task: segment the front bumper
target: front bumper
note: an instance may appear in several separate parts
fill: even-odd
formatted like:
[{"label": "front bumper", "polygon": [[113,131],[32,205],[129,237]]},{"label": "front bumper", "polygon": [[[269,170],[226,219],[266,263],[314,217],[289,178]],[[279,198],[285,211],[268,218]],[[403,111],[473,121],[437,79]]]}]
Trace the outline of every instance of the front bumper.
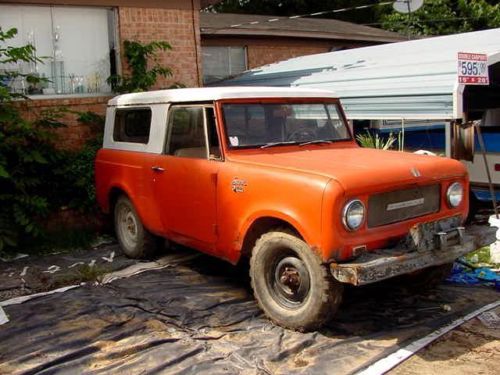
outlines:
[{"label": "front bumper", "polygon": [[334,263],[330,265],[332,275],[340,282],[356,285],[363,285],[376,282],[396,276],[409,273],[429,267],[453,262],[457,258],[477,249],[495,242],[497,228],[482,226],[473,226],[466,228],[455,226],[444,229],[437,222],[415,226],[402,244],[394,248],[378,250],[364,254],[353,261],[348,263]]}]

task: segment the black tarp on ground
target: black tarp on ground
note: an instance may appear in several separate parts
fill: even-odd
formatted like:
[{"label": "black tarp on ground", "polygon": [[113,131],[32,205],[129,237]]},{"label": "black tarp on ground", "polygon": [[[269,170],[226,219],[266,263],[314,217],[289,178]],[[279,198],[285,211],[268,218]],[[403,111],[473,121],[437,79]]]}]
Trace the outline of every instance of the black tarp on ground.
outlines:
[{"label": "black tarp on ground", "polygon": [[18,296],[47,291],[69,284],[78,284],[82,281],[86,281],[86,276],[92,276],[82,272],[89,269],[89,264],[94,266],[94,272],[107,273],[119,270],[137,262],[122,255],[118,244],[107,244],[88,250],[77,250],[70,253],[54,254],[42,256],[32,256],[9,262],[0,262],[0,301]]},{"label": "black tarp on ground", "polygon": [[[12,321],[0,327],[0,373],[176,373],[245,374],[352,373],[396,350],[401,346],[469,312],[498,299],[498,293],[489,289],[444,285],[432,294],[412,295],[388,283],[368,287],[348,289],[342,308],[335,321],[319,332],[301,333],[285,330],[268,322],[258,309],[252,297],[244,271],[208,257],[200,256],[180,265],[119,280],[100,286],[86,286],[59,294],[54,294],[4,308]],[[450,312],[441,308],[445,304],[451,307]]]}]

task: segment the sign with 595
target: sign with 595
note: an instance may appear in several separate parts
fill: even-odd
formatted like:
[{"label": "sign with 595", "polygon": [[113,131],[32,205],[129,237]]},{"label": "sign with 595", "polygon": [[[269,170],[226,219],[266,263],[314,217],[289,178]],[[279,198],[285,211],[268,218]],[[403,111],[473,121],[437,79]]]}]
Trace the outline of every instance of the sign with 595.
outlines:
[{"label": "sign with 595", "polygon": [[489,80],[487,58],[487,54],[482,54],[459,52],[458,55],[458,82],[462,84],[479,85],[489,85]]}]

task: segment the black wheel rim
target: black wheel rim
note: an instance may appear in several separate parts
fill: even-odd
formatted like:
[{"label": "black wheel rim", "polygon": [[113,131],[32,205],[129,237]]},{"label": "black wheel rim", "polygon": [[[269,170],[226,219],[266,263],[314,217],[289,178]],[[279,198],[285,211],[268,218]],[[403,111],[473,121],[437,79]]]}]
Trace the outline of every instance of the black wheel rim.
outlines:
[{"label": "black wheel rim", "polygon": [[288,253],[277,257],[270,263],[272,266],[268,273],[267,281],[269,289],[277,302],[284,307],[289,308],[296,308],[302,305],[306,300],[310,290],[310,278],[309,273],[305,264],[295,253]]}]

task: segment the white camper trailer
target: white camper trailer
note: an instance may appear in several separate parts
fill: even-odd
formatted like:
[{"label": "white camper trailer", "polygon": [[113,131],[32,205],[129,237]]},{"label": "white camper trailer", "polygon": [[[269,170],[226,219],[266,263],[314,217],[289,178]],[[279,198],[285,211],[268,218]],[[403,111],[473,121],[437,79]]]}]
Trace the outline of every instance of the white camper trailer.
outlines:
[{"label": "white camper trailer", "polygon": [[[246,72],[240,76],[222,83],[224,85],[261,85],[320,88],[333,90],[340,96],[348,118],[356,124],[365,124],[382,132],[393,132],[404,131],[406,147],[423,148],[414,143],[418,137],[436,141],[427,148],[439,149],[448,156],[460,159],[468,165],[475,198],[482,200],[492,199],[487,187],[488,180],[485,165],[479,148],[477,133],[470,125],[472,120],[476,120],[484,139],[490,173],[500,201],[500,29],[482,31],[432,38],[305,56],[269,65]],[[485,59],[484,63],[489,74],[489,84],[473,85],[459,82],[458,56],[461,52],[483,55]]]}]

